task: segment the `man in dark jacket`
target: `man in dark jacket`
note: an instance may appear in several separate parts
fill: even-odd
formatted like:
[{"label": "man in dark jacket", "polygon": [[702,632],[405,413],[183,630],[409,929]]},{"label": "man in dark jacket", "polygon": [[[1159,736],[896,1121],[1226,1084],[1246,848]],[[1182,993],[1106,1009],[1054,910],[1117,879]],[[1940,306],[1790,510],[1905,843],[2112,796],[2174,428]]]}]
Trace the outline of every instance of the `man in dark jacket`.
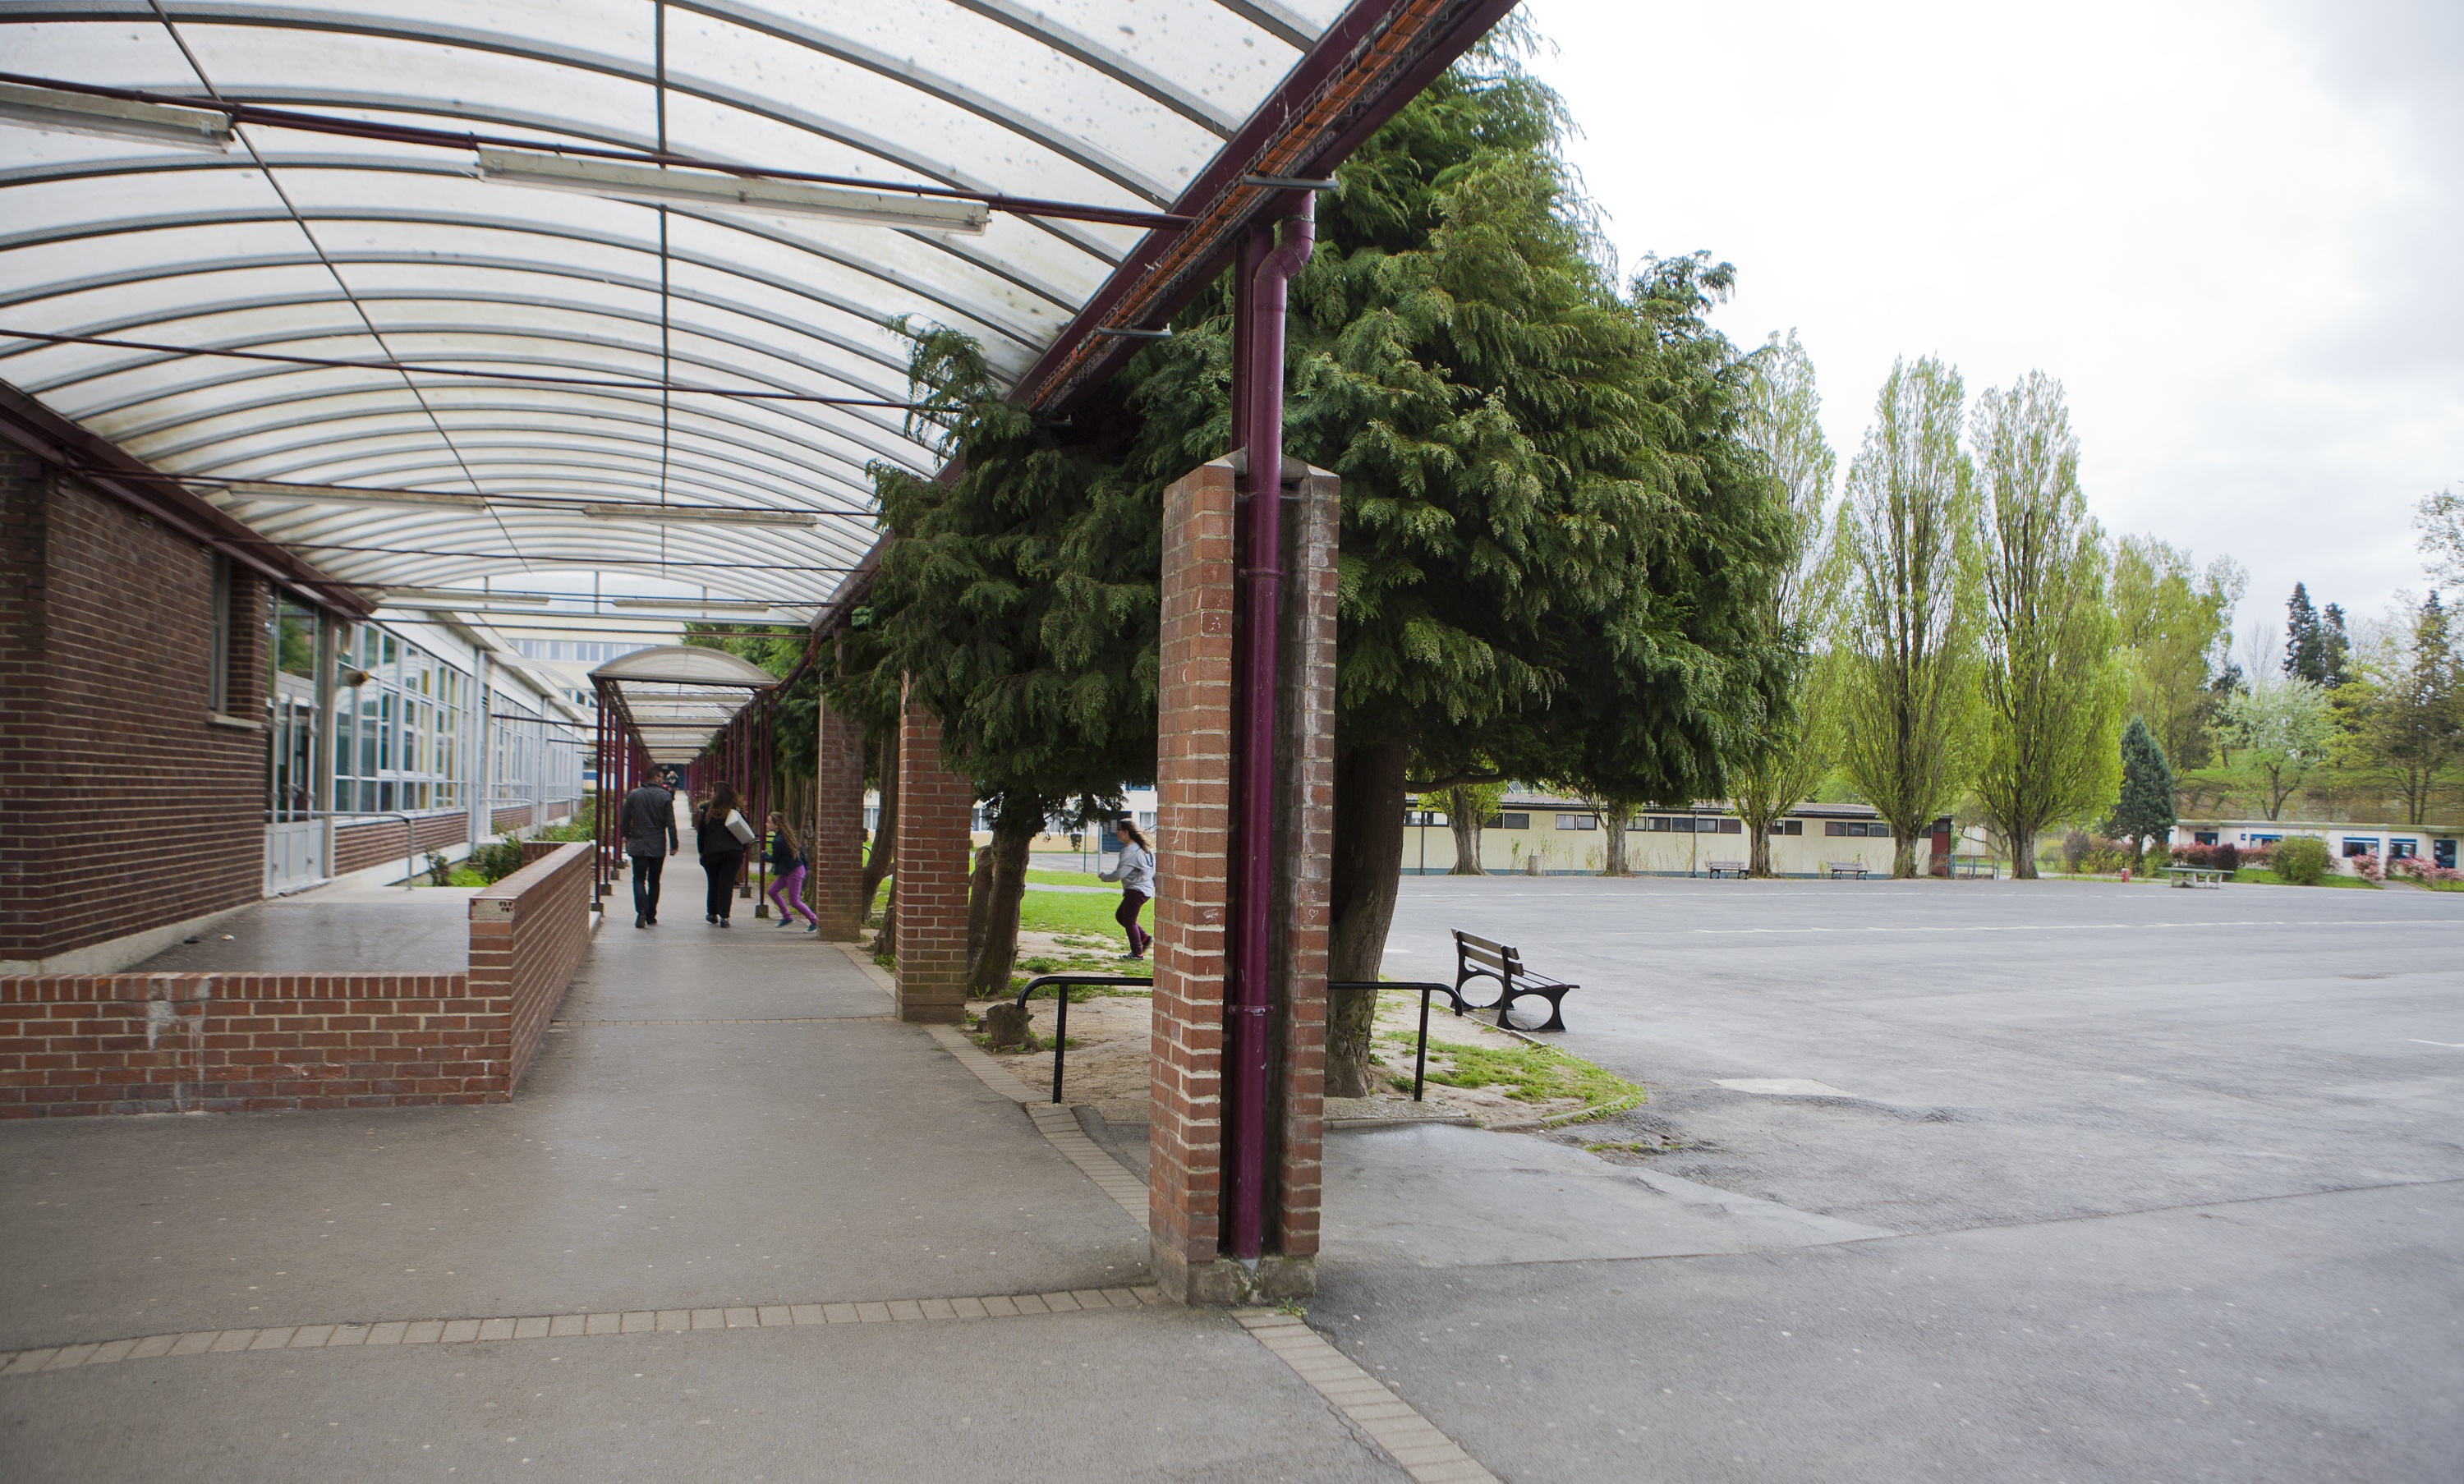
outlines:
[{"label": "man in dark jacket", "polygon": [[655,924],[664,859],[677,852],[679,842],[674,818],[672,792],[658,782],[647,782],[630,792],[624,800],[621,818],[626,849],[631,859],[637,929]]}]

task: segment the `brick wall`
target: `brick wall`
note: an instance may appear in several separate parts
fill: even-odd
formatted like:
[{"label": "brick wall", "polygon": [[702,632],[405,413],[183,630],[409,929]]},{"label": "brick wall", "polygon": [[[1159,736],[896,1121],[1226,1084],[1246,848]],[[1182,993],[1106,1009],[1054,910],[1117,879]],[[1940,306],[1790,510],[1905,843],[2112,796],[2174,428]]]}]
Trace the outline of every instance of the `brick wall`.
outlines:
[{"label": "brick wall", "polygon": [[1171,884],[1155,900],[1150,1106],[1150,1233],[1157,1282],[1187,1301],[1193,1277],[1217,1264],[1221,1209],[1221,1107],[1230,789],[1234,618],[1234,469],[1221,460],[1195,469],[1165,491],[1158,680],[1157,847],[1159,880]]},{"label": "brick wall", "polygon": [[1290,1258],[1311,1258],[1319,1247],[1328,995],[1326,987],[1331,925],[1331,870],[1333,827],[1334,709],[1338,612],[1339,480],[1311,469],[1286,508],[1282,634],[1283,684],[1277,732],[1276,861],[1273,884],[1278,1010],[1272,1054],[1279,1148],[1268,1163],[1269,1248]]},{"label": "brick wall", "polygon": [[528,841],[522,868],[473,896],[470,907],[470,979],[474,993],[502,1000],[509,1005],[508,1088],[519,1084],[562,994],[589,944],[594,845],[571,841],[536,852]]},{"label": "brick wall", "polygon": [[[12,824],[0,832],[0,959],[33,960],[246,904],[262,895],[265,732],[211,720],[212,556],[205,548],[34,460],[0,453],[0,799]],[[265,584],[236,572],[231,585],[230,713],[262,724]]]},{"label": "brick wall", "polygon": [[[407,852],[404,821],[387,818],[372,822],[338,825],[335,831],[334,874],[341,875],[382,864],[404,864],[414,852]],[[463,842],[468,838],[468,812],[454,811],[451,813],[413,817],[412,828],[416,855]]]},{"label": "brick wall", "polygon": [[503,1002],[475,995],[466,975],[188,974],[0,977],[0,1119],[128,1113],[298,1109],[504,1101],[505,1085]]},{"label": "brick wall", "polygon": [[894,874],[896,1013],[900,1020],[956,1024],[963,1020],[965,1000],[967,890],[974,791],[971,779],[946,771],[941,764],[941,725],[918,702],[907,701],[902,706],[899,754],[899,804]]},{"label": "brick wall", "polygon": [[1196,469],[1166,491],[1159,682],[1158,872],[1172,886],[1157,902],[1150,1125],[1150,1239],[1158,1283],[1182,1301],[1217,1303],[1304,1296],[1312,1290],[1319,1235],[1332,797],[1338,481],[1315,469],[1287,491],[1282,613],[1283,681],[1276,726],[1271,1020],[1265,1252],[1254,1270],[1221,1259],[1224,1017],[1235,725],[1235,612],[1238,457]]},{"label": "brick wall", "polygon": [[240,1111],[504,1102],[517,1084],[588,942],[592,846],[579,842],[549,847],[520,871],[472,899],[471,970],[464,974],[420,975],[206,973],[0,977],[0,1119],[152,1112]]},{"label": "brick wall", "polygon": [[495,809],[491,817],[492,826],[495,833],[502,834],[529,827],[532,822],[532,806],[525,805],[517,807],[501,807]]},{"label": "brick wall", "polygon": [[808,898],[820,923],[820,936],[834,941],[854,941],[861,936],[864,910],[863,890],[864,740],[861,726],[825,705],[819,708],[817,790],[817,815],[808,850]]}]

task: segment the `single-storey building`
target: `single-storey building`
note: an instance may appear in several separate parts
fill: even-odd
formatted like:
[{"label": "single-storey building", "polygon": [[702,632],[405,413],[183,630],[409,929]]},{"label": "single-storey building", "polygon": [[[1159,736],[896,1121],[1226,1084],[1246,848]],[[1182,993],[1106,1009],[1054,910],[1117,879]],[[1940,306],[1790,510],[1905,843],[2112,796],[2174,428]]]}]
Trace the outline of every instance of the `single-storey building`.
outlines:
[{"label": "single-storey building", "polygon": [[2464,827],[2452,822],[2433,826],[2409,826],[2382,823],[2218,818],[2178,820],[2168,840],[2174,847],[2228,843],[2243,849],[2271,845],[2291,837],[2311,836],[2326,840],[2332,857],[2341,860],[2374,854],[2383,861],[2414,858],[2450,869],[2457,866],[2459,840],[2464,840]]},{"label": "single-storey building", "polygon": [[[1583,802],[1537,791],[1507,795],[1482,829],[1480,862],[1491,874],[1537,870],[1543,874],[1595,874],[1605,866],[1606,845],[1599,815]],[[1700,802],[1685,808],[1644,808],[1626,821],[1626,866],[1637,875],[1701,876],[1715,862],[1743,862],[1749,857],[1742,820],[1726,802]],[[1806,803],[1776,822],[1771,840],[1772,871],[1777,875],[1811,878],[1825,875],[1834,862],[1856,862],[1877,876],[1889,873],[1895,846],[1889,827],[1869,805]],[[1433,799],[1416,800],[1406,817],[1402,863],[1405,874],[1443,874],[1453,870],[1457,842],[1445,812],[1418,807]]]}]

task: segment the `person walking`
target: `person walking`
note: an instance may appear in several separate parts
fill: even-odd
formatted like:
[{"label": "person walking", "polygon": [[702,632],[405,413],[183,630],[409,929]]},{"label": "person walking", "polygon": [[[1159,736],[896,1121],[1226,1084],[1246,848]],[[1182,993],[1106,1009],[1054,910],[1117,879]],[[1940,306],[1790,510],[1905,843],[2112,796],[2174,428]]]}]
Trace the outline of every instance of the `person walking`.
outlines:
[{"label": "person walking", "polygon": [[1142,961],[1153,939],[1139,922],[1140,911],[1154,895],[1155,880],[1154,857],[1147,840],[1126,815],[1114,820],[1113,829],[1119,843],[1119,862],[1111,873],[1099,873],[1099,879],[1108,882],[1119,881],[1124,892],[1115,918],[1127,934],[1130,949],[1128,960]]},{"label": "person walking", "polygon": [[644,928],[656,923],[664,859],[676,853],[680,842],[674,820],[674,793],[657,781],[646,781],[627,795],[621,808],[621,831],[633,871],[633,886],[637,928]]},{"label": "person walking", "polygon": [[772,883],[767,895],[778,913],[781,928],[792,927],[796,912],[806,918],[808,932],[818,932],[818,917],[801,898],[808,865],[800,844],[781,813],[773,810],[766,818],[770,836],[769,862]]},{"label": "person walking", "polygon": [[705,921],[714,926],[732,927],[730,919],[737,876],[740,872],[746,848],[757,837],[738,810],[739,798],[732,783],[720,782],[694,815],[697,848],[708,881]]}]

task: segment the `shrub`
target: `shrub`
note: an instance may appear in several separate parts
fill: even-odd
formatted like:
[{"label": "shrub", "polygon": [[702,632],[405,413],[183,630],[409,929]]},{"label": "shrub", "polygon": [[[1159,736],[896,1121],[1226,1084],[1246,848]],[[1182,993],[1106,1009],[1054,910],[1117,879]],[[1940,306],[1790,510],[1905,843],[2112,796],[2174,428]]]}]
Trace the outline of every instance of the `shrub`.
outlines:
[{"label": "shrub", "polygon": [[2270,869],[2272,860],[2271,847],[2264,842],[2240,848],[2238,855],[2238,863],[2241,868],[2259,870]]},{"label": "shrub", "polygon": [[2277,843],[2269,853],[2272,869],[2280,881],[2291,884],[2317,885],[2331,869],[2332,860],[2325,840],[2310,836],[2296,836]]},{"label": "shrub", "polygon": [[2349,858],[2349,862],[2356,873],[2364,879],[2376,883],[2383,883],[2385,878],[2384,862],[2376,853],[2366,852],[2361,855]]},{"label": "shrub", "polygon": [[426,853],[426,869],[432,884],[440,887],[451,884],[452,866],[440,852],[430,851]]},{"label": "shrub", "polygon": [[2228,842],[2211,847],[2208,863],[2213,867],[2229,874],[2237,871],[2241,863],[2241,853],[2235,845]]},{"label": "shrub", "polygon": [[471,852],[467,862],[482,879],[485,884],[493,884],[521,868],[522,862],[521,843],[517,840],[506,837],[498,837],[477,846]]}]

